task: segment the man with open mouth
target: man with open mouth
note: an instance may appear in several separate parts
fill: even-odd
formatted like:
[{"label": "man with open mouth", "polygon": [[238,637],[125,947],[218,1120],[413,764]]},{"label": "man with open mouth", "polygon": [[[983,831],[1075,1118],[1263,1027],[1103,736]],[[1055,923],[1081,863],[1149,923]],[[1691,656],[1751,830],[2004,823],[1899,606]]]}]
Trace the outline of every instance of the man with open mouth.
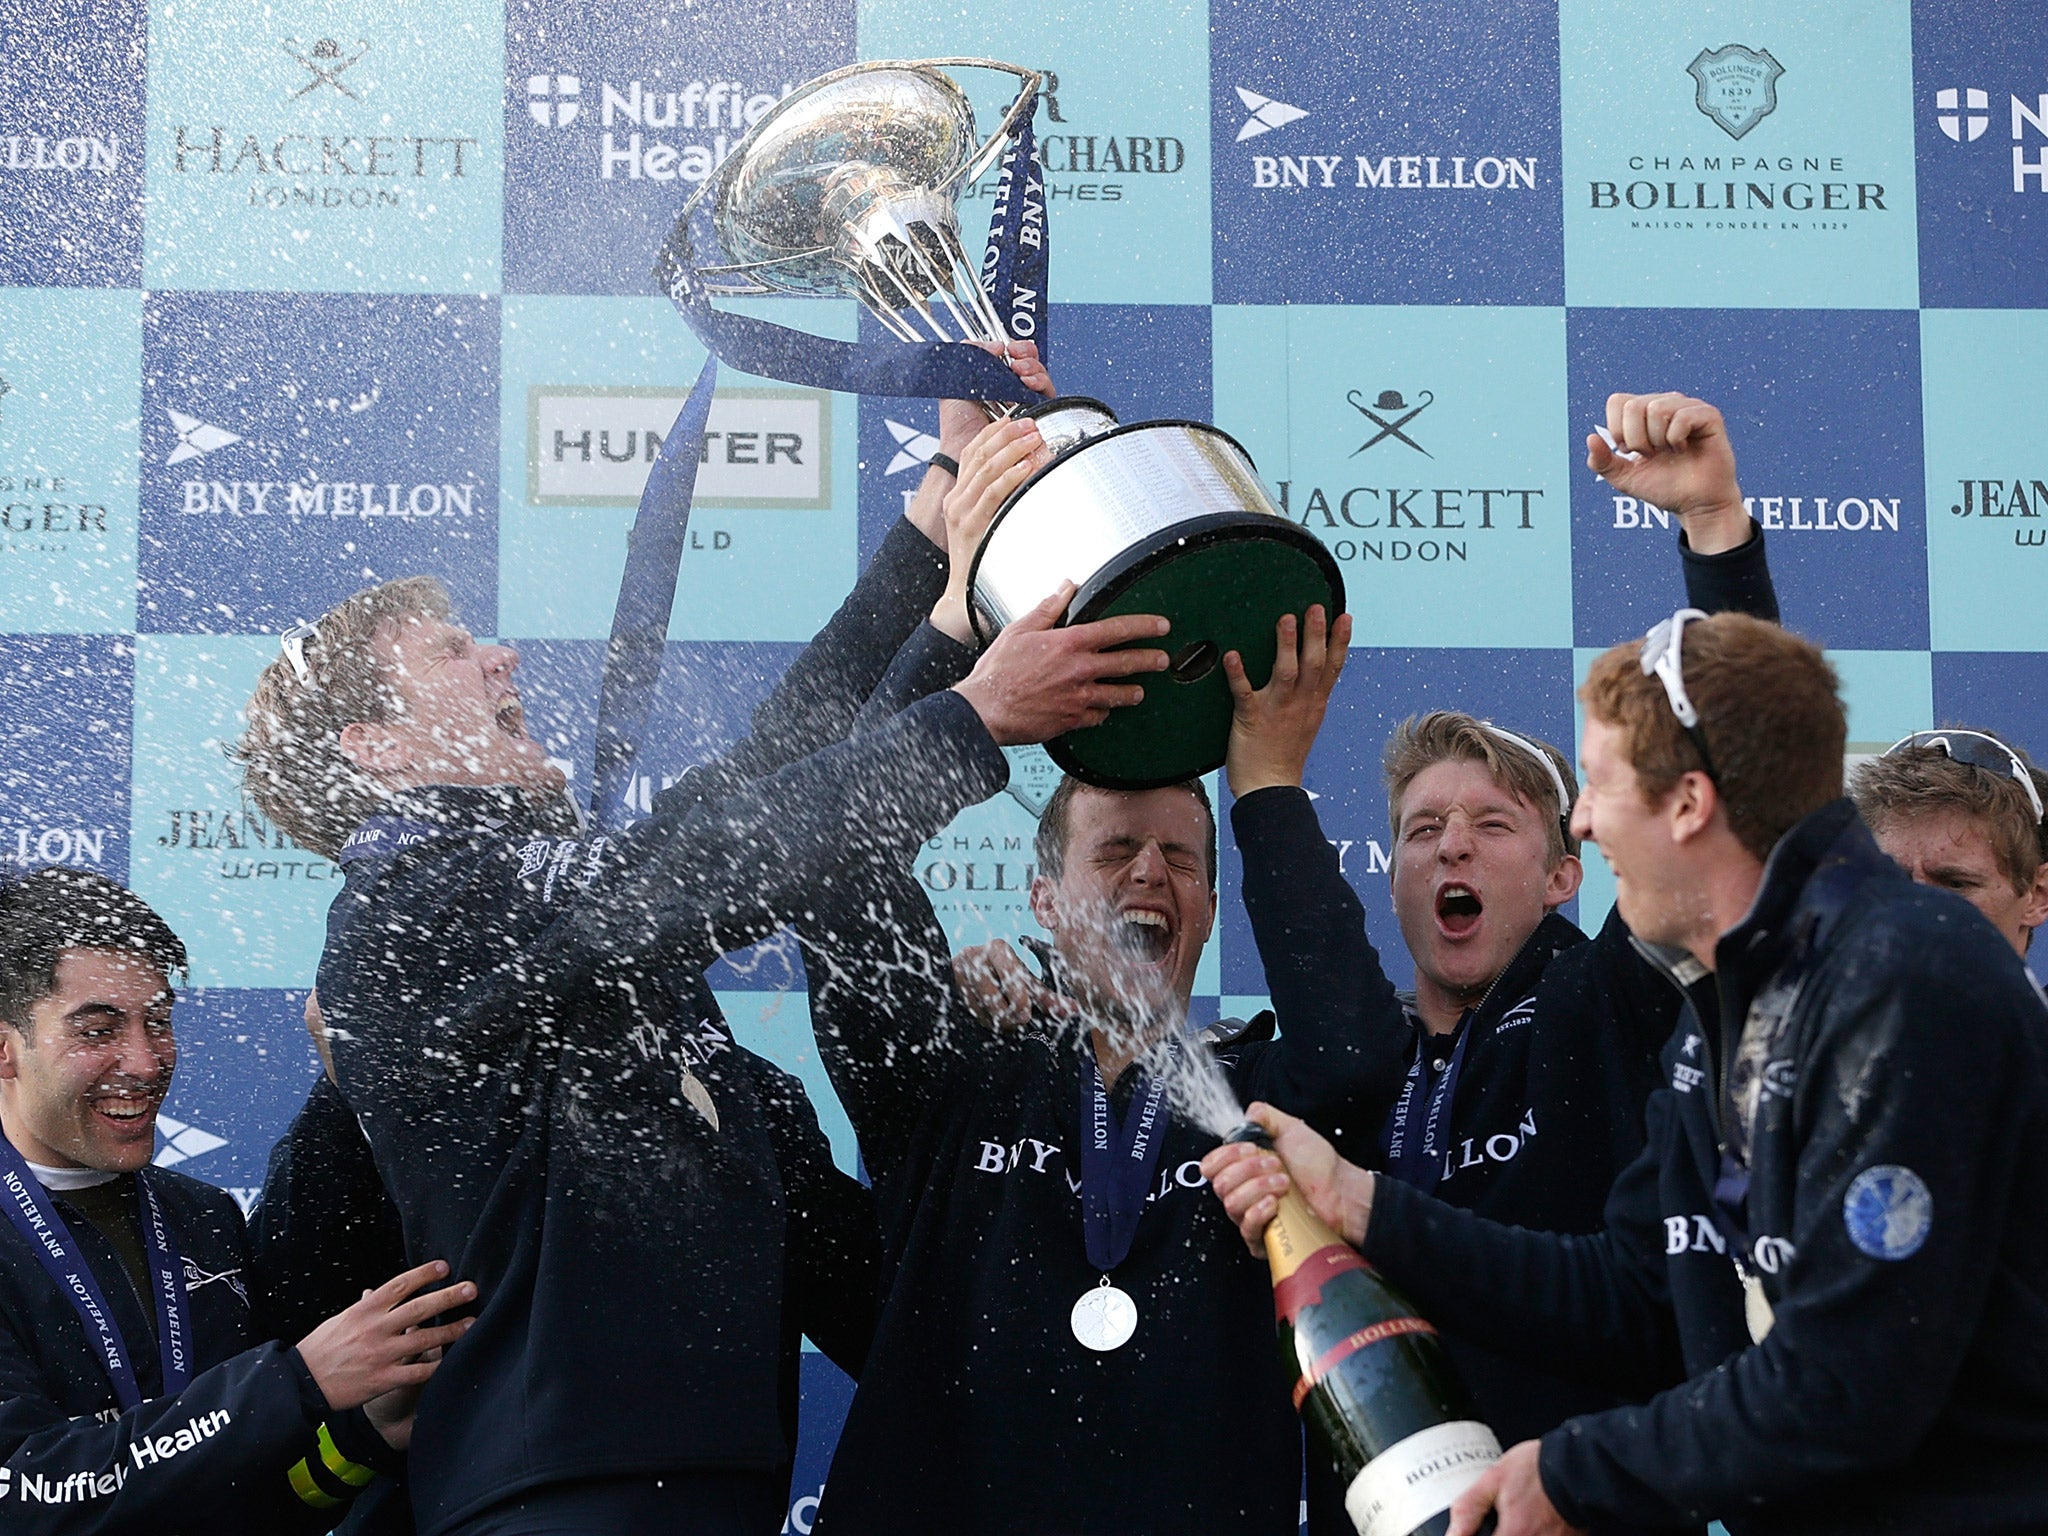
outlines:
[{"label": "man with open mouth", "polygon": [[[241,751],[247,792],[282,830],[344,866],[317,981],[338,1081],[401,1216],[409,1252],[427,1243],[456,1255],[480,1292],[476,1328],[448,1358],[423,1402],[407,1478],[423,1536],[776,1531],[787,1507],[797,1320],[823,1346],[832,1338],[791,1304],[808,1270],[841,1267],[842,1363],[857,1370],[870,1318],[859,1285],[876,1240],[866,1192],[838,1170],[799,1082],[736,1043],[703,971],[804,913],[862,827],[893,815],[937,828],[1008,780],[1001,745],[1036,741],[1102,718],[1167,658],[1145,644],[1165,623],[1145,614],[1055,629],[1066,591],[1005,631],[966,677],[854,737],[854,716],[924,616],[964,623],[953,521],[940,507],[954,470],[936,466],[840,609],[754,714],[752,735],[654,797],[651,813],[615,836],[586,836],[560,773],[526,729],[514,651],[464,630],[438,582],[417,577],[366,590],[290,634],[259,681]],[[981,523],[1029,471],[1029,422],[990,429],[1017,451],[967,500]],[[941,421],[987,423],[977,406],[946,401]],[[1028,385],[1044,371],[1021,343],[1012,358]]]},{"label": "man with open mouth", "polygon": [[[1271,1284],[1202,1192],[1197,1160],[1236,1114],[1231,1098],[1273,1093],[1319,1120],[1365,1086],[1359,1041],[1282,1002],[1277,1041],[1270,1022],[1190,1033],[1189,996],[1216,913],[1216,824],[1199,780],[1131,793],[1066,780],[1045,805],[1036,835],[1031,910],[1050,937],[1041,976],[1002,943],[950,960],[946,938],[911,867],[927,830],[905,810],[866,827],[867,876],[822,897],[799,927],[820,1054],[856,1129],[881,1216],[887,1285],[875,1336],[833,1460],[815,1530],[822,1536],[883,1536],[956,1527],[990,1533],[1291,1536],[1299,1524],[1300,1426],[1271,1352]],[[867,729],[975,664],[964,624],[920,633],[868,705]],[[1267,696],[1318,720],[1336,677],[1337,651],[1304,648],[1290,631]],[[963,491],[1033,447],[1030,423],[989,429],[962,458]],[[1223,1454],[1174,1454],[1158,1437],[1163,1413],[1174,1423],[1229,1426]]]},{"label": "man with open mouth", "polygon": [[[1643,1143],[1643,1105],[1659,1080],[1658,1053],[1672,1029],[1681,999],[1634,949],[1618,913],[1591,940],[1559,911],[1578,893],[1583,872],[1569,824],[1577,783],[1570,760],[1549,743],[1467,714],[1441,709],[1401,723],[1385,747],[1394,913],[1415,968],[1415,990],[1392,1012],[1363,913],[1302,785],[1313,734],[1270,729],[1259,737],[1269,750],[1232,759],[1233,826],[1244,863],[1243,897],[1275,1001],[1289,995],[1361,1040],[1374,1062],[1373,1084],[1352,1103],[1335,1140],[1351,1160],[1499,1221],[1568,1233],[1597,1230],[1609,1186]],[[1669,393],[1610,397],[1603,436],[1588,435],[1588,465],[1622,491],[1677,514],[1688,595],[1697,607],[1777,617],[1761,533],[1745,510],[1721,413],[1702,401]],[[1533,1368],[1447,1331],[1446,1342],[1483,1415],[1506,1445],[1617,1401],[1603,1389]],[[1310,1529],[1349,1532],[1341,1484],[1311,1456]],[[1257,707],[1239,680],[1241,715]]]},{"label": "man with open mouth", "polygon": [[240,1209],[225,1192],[152,1164],[158,1113],[177,1063],[171,980],[187,967],[183,943],[143,900],[92,871],[52,867],[0,884],[0,1212],[0,1528],[26,1536],[191,1529],[196,1515],[219,1531],[318,1532],[333,1527],[377,1470],[399,1470],[419,1389],[468,1323],[431,1323],[475,1294],[467,1282],[445,1287],[446,1264],[424,1264],[367,1291],[332,1317],[311,1320],[297,1346],[264,1340],[246,1283],[247,1243]]}]

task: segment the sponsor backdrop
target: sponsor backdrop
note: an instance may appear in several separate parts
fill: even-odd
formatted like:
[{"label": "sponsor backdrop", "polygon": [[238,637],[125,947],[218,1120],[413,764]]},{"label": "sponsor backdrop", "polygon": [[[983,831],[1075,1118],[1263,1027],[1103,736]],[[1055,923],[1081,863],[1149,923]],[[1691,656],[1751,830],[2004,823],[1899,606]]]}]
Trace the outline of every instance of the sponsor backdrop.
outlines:
[{"label": "sponsor backdrop", "polygon": [[[1680,597],[1671,517],[1609,490],[1584,468],[1581,441],[1610,390],[1688,389],[1726,409],[1791,622],[1838,650],[1860,751],[1928,722],[1978,721],[2048,750],[2041,594],[2048,588],[2048,100],[2038,0],[1978,4],[1624,0],[1350,0],[1310,12],[1275,0],[1064,0],[1028,11],[909,0],[179,0],[0,0],[0,852],[17,867],[75,863],[130,881],[169,915],[195,956],[161,1158],[254,1199],[267,1153],[315,1070],[298,1022],[336,872],[242,803],[220,749],[279,630],[367,583],[421,571],[444,579],[473,630],[516,642],[548,749],[588,783],[599,662],[637,494],[703,353],[646,275],[677,208],[759,116],[806,77],[863,58],[986,53],[1047,70],[1039,140],[1050,187],[1056,378],[1126,414],[1212,418],[1247,444],[1288,513],[1325,540],[1346,574],[1360,643],[1310,770],[1328,827],[1380,933],[1392,937],[1379,744],[1405,713],[1454,704],[1562,742],[1573,730],[1572,684],[1603,644],[1640,631]],[[936,447],[932,403],[837,396],[726,371],[716,400],[639,800],[724,744],[854,579]],[[1048,787],[1043,761],[1021,756],[1011,793],[967,814],[922,854],[917,872],[961,941],[1027,930],[1033,816]],[[721,965],[715,979],[742,1037],[802,1073],[849,1168],[856,1149],[809,1046],[801,967],[774,945]],[[1264,984],[1237,904],[1226,838],[1223,916],[1200,984],[1200,1017],[1257,1007]],[[806,1531],[849,1385],[814,1358],[790,1530]],[[876,333],[850,303],[771,300],[756,312],[833,337]],[[1610,898],[1596,861],[1581,915],[1595,920]],[[971,242],[990,203],[984,184],[964,204]]]}]

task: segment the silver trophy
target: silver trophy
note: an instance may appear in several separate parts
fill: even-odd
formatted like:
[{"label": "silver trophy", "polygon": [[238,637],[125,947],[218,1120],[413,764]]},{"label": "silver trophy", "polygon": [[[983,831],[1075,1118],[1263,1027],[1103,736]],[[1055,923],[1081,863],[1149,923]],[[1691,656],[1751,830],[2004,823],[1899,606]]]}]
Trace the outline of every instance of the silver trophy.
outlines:
[{"label": "silver trophy", "polygon": [[[706,197],[728,262],[694,269],[705,291],[731,295],[783,293],[857,298],[902,341],[1003,341],[1005,333],[963,244],[956,205],[961,188],[987,171],[1013,138],[1040,87],[1040,73],[985,58],[866,62],[828,73],[797,89],[760,120],[683,208],[683,229]],[[983,68],[1018,75],[1021,89],[993,135],[980,140],[971,103],[945,67]]]}]

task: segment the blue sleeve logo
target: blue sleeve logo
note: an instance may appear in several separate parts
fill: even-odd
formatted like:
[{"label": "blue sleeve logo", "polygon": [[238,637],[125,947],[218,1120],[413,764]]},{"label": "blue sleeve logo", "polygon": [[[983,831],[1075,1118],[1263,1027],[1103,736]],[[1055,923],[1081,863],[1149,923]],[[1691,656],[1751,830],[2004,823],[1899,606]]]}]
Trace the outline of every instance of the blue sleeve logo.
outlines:
[{"label": "blue sleeve logo", "polygon": [[1844,1198],[1843,1219],[1850,1239],[1861,1252],[1877,1260],[1896,1261],[1910,1257],[1923,1246],[1932,1224],[1932,1195],[1923,1180],[1910,1169],[1900,1165],[1877,1165],[1864,1170],[1852,1182]]}]

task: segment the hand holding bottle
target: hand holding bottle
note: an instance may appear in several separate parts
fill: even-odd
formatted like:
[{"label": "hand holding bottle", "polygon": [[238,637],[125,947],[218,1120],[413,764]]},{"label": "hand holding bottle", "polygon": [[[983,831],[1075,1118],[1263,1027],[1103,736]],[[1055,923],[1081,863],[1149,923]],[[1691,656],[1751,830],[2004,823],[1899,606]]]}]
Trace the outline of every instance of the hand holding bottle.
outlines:
[{"label": "hand holding bottle", "polygon": [[1362,1246],[1372,1207],[1373,1175],[1340,1157],[1330,1143],[1303,1122],[1262,1103],[1254,1103],[1246,1114],[1271,1135],[1275,1148],[1270,1152],[1246,1143],[1227,1143],[1209,1152],[1200,1167],[1254,1255],[1265,1255],[1264,1232],[1289,1188],[1298,1189],[1317,1216],[1354,1247]]}]

